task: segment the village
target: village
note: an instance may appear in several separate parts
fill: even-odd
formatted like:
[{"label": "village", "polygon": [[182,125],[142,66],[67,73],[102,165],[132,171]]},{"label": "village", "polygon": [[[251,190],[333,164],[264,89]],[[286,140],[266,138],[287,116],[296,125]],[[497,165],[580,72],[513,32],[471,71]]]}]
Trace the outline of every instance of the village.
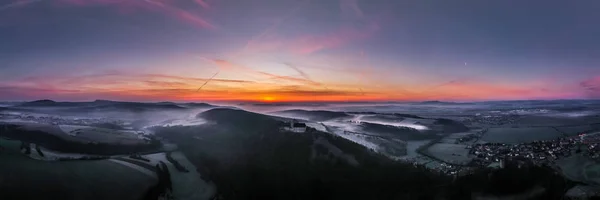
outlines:
[{"label": "village", "polygon": [[535,165],[546,166],[552,167],[556,164],[556,160],[576,154],[581,154],[589,158],[597,160],[600,158],[600,148],[598,144],[600,140],[600,134],[582,134],[575,136],[562,137],[552,140],[542,140],[518,144],[489,143],[481,144],[475,144],[467,147],[469,150],[469,154],[476,157],[470,164],[480,166],[489,166],[494,163],[501,163],[508,160],[513,161],[530,162]]}]

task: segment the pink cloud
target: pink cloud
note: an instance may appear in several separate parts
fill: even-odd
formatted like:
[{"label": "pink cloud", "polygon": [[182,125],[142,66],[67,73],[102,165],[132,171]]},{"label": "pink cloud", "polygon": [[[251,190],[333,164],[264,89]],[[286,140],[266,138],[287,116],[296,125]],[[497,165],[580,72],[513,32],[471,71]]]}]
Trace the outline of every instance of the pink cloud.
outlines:
[{"label": "pink cloud", "polygon": [[206,9],[209,9],[210,7],[210,5],[206,2],[203,0],[194,0],[194,2],[195,2],[202,7]]},{"label": "pink cloud", "polygon": [[270,37],[265,37],[261,40],[250,40],[244,50],[247,53],[257,53],[279,51],[285,51],[296,54],[305,55],[328,49],[340,48],[350,43],[366,39],[372,36],[382,28],[376,23],[372,23],[367,26],[362,28],[352,27],[343,27],[329,33],[321,35],[305,35],[289,39],[281,36],[277,36],[271,33]]},{"label": "pink cloud", "polygon": [[[290,38],[282,36],[278,36],[275,32],[278,26],[282,24],[285,20],[293,15],[302,5],[291,11],[289,15],[278,21],[255,37],[249,41],[242,51],[244,53],[256,53],[278,51],[285,51],[297,54],[305,55],[328,49],[338,48],[353,42],[371,37],[382,28],[377,20],[366,20],[365,15],[359,6],[357,0],[340,0],[340,5],[341,13],[352,23],[344,25],[333,31],[322,34],[313,34]],[[366,25],[356,27],[355,23],[366,23]]]},{"label": "pink cloud", "polygon": [[301,54],[308,54],[319,51],[325,49],[333,48],[341,46],[347,43],[352,40],[367,36],[354,30],[349,30],[347,31],[342,31],[323,36],[306,36],[302,38],[295,42],[295,44],[291,47],[293,52]]},{"label": "pink cloud", "polygon": [[595,98],[600,98],[600,76],[596,76],[583,81],[579,84],[580,87],[585,90],[586,94],[590,97]]},{"label": "pink cloud", "polygon": [[428,93],[432,94],[430,96],[454,99],[477,100],[489,100],[494,99],[499,100],[522,99],[546,99],[569,98],[577,98],[581,97],[581,93],[576,91],[569,90],[565,88],[547,88],[541,87],[519,86],[501,84],[497,84],[480,81],[468,80],[456,80],[441,85],[434,88]]}]

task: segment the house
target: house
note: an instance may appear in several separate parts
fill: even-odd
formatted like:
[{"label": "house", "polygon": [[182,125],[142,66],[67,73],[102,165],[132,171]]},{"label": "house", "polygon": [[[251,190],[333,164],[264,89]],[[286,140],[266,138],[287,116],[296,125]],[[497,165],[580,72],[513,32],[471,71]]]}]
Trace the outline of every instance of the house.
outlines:
[{"label": "house", "polygon": [[298,133],[302,133],[306,132],[307,127],[305,123],[300,123],[294,120],[289,122],[289,127],[286,127],[287,130]]}]

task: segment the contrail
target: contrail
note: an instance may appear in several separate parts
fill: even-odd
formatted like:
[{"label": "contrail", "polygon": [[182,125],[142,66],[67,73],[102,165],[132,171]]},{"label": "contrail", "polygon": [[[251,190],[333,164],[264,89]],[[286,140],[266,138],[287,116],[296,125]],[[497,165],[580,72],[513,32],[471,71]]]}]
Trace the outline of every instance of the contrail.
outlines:
[{"label": "contrail", "polygon": [[309,74],[307,74],[295,66],[289,63],[282,63],[285,65],[293,69],[297,72],[303,77],[308,80],[311,80],[312,81],[310,77],[307,75]]},{"label": "contrail", "polygon": [[220,71],[218,71],[212,76],[199,88],[198,89],[196,92],[200,91],[203,87],[217,75]]},{"label": "contrail", "polygon": [[318,82],[315,81],[311,79],[309,75],[294,65],[293,65],[289,63],[282,63],[285,65],[293,69],[299,73],[303,78],[309,81],[314,82],[318,84],[327,90],[329,90],[329,89],[325,84]]}]

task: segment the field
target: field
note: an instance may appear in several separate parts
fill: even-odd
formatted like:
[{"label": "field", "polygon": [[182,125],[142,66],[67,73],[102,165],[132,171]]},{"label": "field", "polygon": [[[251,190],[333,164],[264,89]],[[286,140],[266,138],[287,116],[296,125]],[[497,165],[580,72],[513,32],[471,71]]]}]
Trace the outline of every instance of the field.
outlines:
[{"label": "field", "polygon": [[580,126],[570,126],[556,127],[556,129],[565,134],[571,136],[590,131],[594,129],[591,125],[582,125]]},{"label": "field", "polygon": [[575,155],[570,157],[557,160],[557,163],[565,176],[570,179],[576,181],[593,184],[600,184],[600,164],[581,155]]},{"label": "field", "polygon": [[554,129],[550,127],[526,127],[522,128],[490,128],[484,135],[481,139],[481,142],[499,143],[503,143],[514,144],[531,142],[537,140],[543,140],[554,139],[562,136],[562,134]]},{"label": "field", "polygon": [[456,144],[441,143],[437,143],[428,148],[427,150],[430,154],[432,156],[445,162],[453,164],[457,164],[461,165],[469,163],[473,159],[468,157],[469,150],[466,149],[466,145]]},{"label": "field", "polygon": [[561,117],[553,116],[533,115],[528,116],[523,116],[517,121],[516,121],[515,125],[524,126],[567,126],[587,124],[591,121],[585,117]]}]

